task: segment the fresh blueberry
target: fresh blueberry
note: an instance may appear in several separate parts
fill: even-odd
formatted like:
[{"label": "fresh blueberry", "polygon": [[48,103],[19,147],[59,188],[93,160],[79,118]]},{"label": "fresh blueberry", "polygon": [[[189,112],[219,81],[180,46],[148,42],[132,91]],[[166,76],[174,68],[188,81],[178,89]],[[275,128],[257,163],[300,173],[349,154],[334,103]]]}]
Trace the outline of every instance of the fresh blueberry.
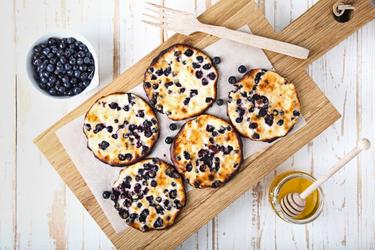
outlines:
[{"label": "fresh blueberry", "polygon": [[58,49],[56,53],[57,58],[58,57],[61,57],[63,55],[63,51],[60,49]]},{"label": "fresh blueberry", "polygon": [[89,64],[90,62],[90,58],[88,57],[84,57],[84,62],[85,64]]},{"label": "fresh blueberry", "polygon": [[243,74],[244,73],[248,70],[247,69],[244,65],[240,65],[238,68],[238,72]]},{"label": "fresh blueberry", "polygon": [[75,87],[73,90],[74,94],[76,95],[82,92],[82,89],[78,87]]},{"label": "fresh blueberry", "polygon": [[237,81],[236,77],[235,76],[231,76],[228,78],[228,82],[231,84],[235,84]]},{"label": "fresh blueberry", "polygon": [[76,85],[78,83],[78,79],[74,77],[73,76],[70,80],[70,83],[74,85]]},{"label": "fresh blueberry", "polygon": [[77,61],[74,57],[70,57],[69,60],[69,64],[74,65],[75,65]]},{"label": "fresh blueberry", "polygon": [[70,37],[66,39],[66,42],[69,44],[71,44],[75,42],[77,40],[75,38],[71,37]]},{"label": "fresh blueberry", "polygon": [[69,89],[73,86],[72,85],[69,81],[67,82],[66,82],[62,85],[65,87],[68,89]]},{"label": "fresh blueberry", "polygon": [[83,84],[85,88],[89,86],[91,82],[87,80],[86,80],[82,82],[84,83]]},{"label": "fresh blueberry", "polygon": [[165,142],[165,143],[170,144],[173,142],[173,138],[171,137],[166,137]]},{"label": "fresh blueberry", "polygon": [[294,116],[299,116],[300,114],[301,113],[297,110],[294,110],[293,113]]},{"label": "fresh blueberry", "polygon": [[34,52],[41,52],[42,50],[42,49],[40,45],[36,45],[33,49]]},{"label": "fresh blueberry", "polygon": [[[85,65],[79,65],[78,69],[81,71],[87,71],[88,69],[89,68]],[[94,67],[93,66],[92,71],[94,71]]]},{"label": "fresh blueberry", "polygon": [[65,64],[64,66],[65,70],[71,70],[72,69],[72,65],[68,64]]},{"label": "fresh blueberry", "polygon": [[177,124],[175,123],[171,123],[169,126],[170,130],[174,131],[175,130],[177,129]]},{"label": "fresh blueberry", "polygon": [[80,78],[81,72],[82,71],[76,70],[74,72],[74,77],[79,78]]},{"label": "fresh blueberry", "polygon": [[67,76],[63,76],[61,79],[63,83],[69,82],[69,77]]},{"label": "fresh blueberry", "polygon": [[50,46],[51,45],[56,44],[57,40],[58,39],[52,37],[48,39],[47,42]]},{"label": "fresh blueberry", "polygon": [[56,77],[54,76],[50,76],[48,79],[49,82],[54,83],[56,82]]},{"label": "fresh blueberry", "polygon": [[224,104],[224,100],[222,99],[217,99],[216,102],[217,105],[220,106]]},{"label": "fresh blueberry", "polygon": [[44,48],[42,52],[43,52],[44,55],[48,55],[50,51],[51,50],[47,47],[45,48]]},{"label": "fresh blueberry", "polygon": [[39,79],[41,80],[40,81],[45,84],[48,82],[47,78],[43,77]]},{"label": "fresh blueberry", "polygon": [[39,66],[43,63],[42,62],[40,59],[37,59],[33,60],[33,65],[38,66]]},{"label": "fresh blueberry", "polygon": [[41,89],[47,89],[47,85],[44,83],[40,83],[38,84]]},{"label": "fresh blueberry", "polygon": [[58,89],[58,93],[59,91],[62,95],[66,90],[67,89],[63,86],[60,86]]},{"label": "fresh blueberry", "polygon": [[57,95],[57,91],[53,88],[50,88],[48,91],[50,95],[55,96]]},{"label": "fresh blueberry", "polygon": [[77,64],[80,65],[81,65],[85,62],[84,61],[82,58],[78,58],[77,60]]},{"label": "fresh blueberry", "polygon": [[87,46],[83,44],[80,44],[79,46],[79,50],[86,51],[88,51]]},{"label": "fresh blueberry", "polygon": [[77,53],[77,57],[82,58],[85,56],[85,52],[84,51],[80,51]]},{"label": "fresh blueberry", "polygon": [[82,72],[80,79],[85,80],[88,78],[88,75],[85,71],[83,74]]},{"label": "fresh blueberry", "polygon": [[57,72],[55,73],[60,73],[64,71],[64,70],[63,66],[57,65],[55,71]]},{"label": "fresh blueberry", "polygon": [[213,59],[213,63],[216,65],[221,63],[221,58],[219,57],[214,57]]},{"label": "fresh blueberry", "polygon": [[111,195],[111,192],[109,191],[104,191],[102,195],[104,199],[109,199]]},{"label": "fresh blueberry", "polygon": [[52,72],[56,69],[55,68],[52,64],[48,64],[47,67],[47,71]]},{"label": "fresh blueberry", "polygon": [[[90,72],[94,72],[95,71],[95,67],[93,66],[89,66],[88,68],[87,66],[87,71]],[[81,66],[80,65],[80,67],[81,67]]]}]

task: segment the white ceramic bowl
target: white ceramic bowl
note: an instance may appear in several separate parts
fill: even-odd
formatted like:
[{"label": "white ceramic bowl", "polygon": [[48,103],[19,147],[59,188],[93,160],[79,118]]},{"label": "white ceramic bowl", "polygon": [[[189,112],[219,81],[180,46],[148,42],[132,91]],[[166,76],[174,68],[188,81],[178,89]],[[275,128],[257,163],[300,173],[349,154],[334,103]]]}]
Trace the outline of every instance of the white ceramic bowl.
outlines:
[{"label": "white ceramic bowl", "polygon": [[[75,32],[65,31],[61,31],[55,32],[48,33],[42,36],[33,43],[30,47],[27,53],[26,60],[26,69],[29,80],[39,92],[47,96],[57,99],[64,99],[73,98],[79,96],[92,90],[98,87],[99,83],[99,68],[97,55],[92,45],[85,37],[80,34]],[[86,45],[93,57],[95,69],[94,76],[89,86],[85,88],[82,92],[76,95],[72,96],[53,96],[44,90],[39,87],[38,82],[34,79],[34,75],[33,68],[31,60],[32,59],[33,49],[36,45],[46,41],[51,37],[64,38],[72,37]]]}]

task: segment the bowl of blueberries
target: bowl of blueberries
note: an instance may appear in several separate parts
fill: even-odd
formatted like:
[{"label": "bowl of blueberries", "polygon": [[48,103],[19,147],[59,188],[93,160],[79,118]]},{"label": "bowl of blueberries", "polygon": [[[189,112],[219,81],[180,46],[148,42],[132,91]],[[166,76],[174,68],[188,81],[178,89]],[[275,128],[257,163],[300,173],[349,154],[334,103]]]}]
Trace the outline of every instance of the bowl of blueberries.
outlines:
[{"label": "bowl of blueberries", "polygon": [[81,35],[77,33],[69,32],[56,32],[44,35],[35,41],[32,46],[27,55],[26,64],[26,68],[29,79],[38,91],[46,95],[61,99],[69,98],[89,91],[99,86],[98,61],[97,56],[93,47],[90,42]]}]

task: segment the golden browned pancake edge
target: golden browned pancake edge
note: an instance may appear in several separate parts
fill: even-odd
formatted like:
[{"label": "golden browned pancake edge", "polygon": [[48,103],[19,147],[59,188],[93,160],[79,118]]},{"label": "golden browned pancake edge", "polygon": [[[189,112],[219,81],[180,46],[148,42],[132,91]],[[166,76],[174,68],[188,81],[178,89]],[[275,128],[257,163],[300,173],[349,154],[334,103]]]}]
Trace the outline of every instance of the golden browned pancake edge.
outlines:
[{"label": "golden browned pancake edge", "polygon": [[163,161],[157,158],[148,158],[129,166],[121,171],[117,180],[113,183],[111,199],[115,203],[115,207],[118,211],[120,216],[128,225],[141,231],[148,231],[154,229],[164,229],[174,224],[175,220],[179,213],[185,205],[186,201],[186,196],[185,189],[182,177],[178,174],[174,167]]},{"label": "golden browned pancake edge", "polygon": [[300,115],[300,104],[295,86],[277,73],[276,72],[262,69],[253,69],[248,72],[234,85],[237,88],[229,93],[229,100],[227,106],[227,114],[233,125],[241,135],[256,141],[260,141],[271,142],[288,134],[297,122]]},{"label": "golden browned pancake edge", "polygon": [[112,166],[124,166],[132,164],[147,156],[151,152],[154,145],[159,137],[159,124],[155,113],[145,100],[135,94],[118,92],[101,97],[91,106],[84,119],[83,131],[87,139],[87,146],[97,159]]},{"label": "golden browned pancake edge", "polygon": [[175,137],[170,149],[172,161],[178,172],[184,176],[186,182],[197,188],[216,187],[222,186],[232,178],[238,170],[243,160],[242,145],[241,138],[230,123],[213,115],[203,114],[194,119],[187,121]]},{"label": "golden browned pancake edge", "polygon": [[210,57],[202,51],[185,44],[176,44],[164,50],[156,57],[152,61],[144,75],[144,89],[148,98],[157,111],[165,114],[172,120],[182,120],[196,116],[202,113],[213,104],[216,98],[216,88],[218,77],[218,72]]}]

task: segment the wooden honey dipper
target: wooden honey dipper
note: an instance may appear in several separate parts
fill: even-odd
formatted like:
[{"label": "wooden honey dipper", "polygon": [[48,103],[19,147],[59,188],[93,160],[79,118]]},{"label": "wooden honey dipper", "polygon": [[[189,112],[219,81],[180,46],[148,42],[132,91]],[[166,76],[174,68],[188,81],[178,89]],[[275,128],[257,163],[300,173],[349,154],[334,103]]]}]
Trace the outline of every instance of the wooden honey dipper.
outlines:
[{"label": "wooden honey dipper", "polygon": [[298,216],[300,214],[304,211],[306,202],[305,199],[318,188],[327,180],[332,176],[339,170],[344,167],[347,163],[364,150],[369,149],[370,145],[369,140],[364,138],[360,140],[357,146],[350,152],[341,159],[333,166],[329,170],[326,174],[318,179],[314,182],[301,193],[290,193],[284,196],[281,201],[281,207],[284,213],[292,217]]}]

